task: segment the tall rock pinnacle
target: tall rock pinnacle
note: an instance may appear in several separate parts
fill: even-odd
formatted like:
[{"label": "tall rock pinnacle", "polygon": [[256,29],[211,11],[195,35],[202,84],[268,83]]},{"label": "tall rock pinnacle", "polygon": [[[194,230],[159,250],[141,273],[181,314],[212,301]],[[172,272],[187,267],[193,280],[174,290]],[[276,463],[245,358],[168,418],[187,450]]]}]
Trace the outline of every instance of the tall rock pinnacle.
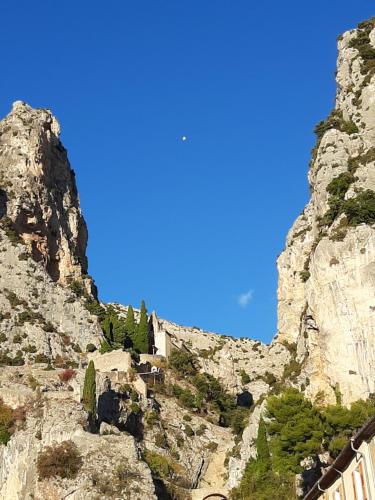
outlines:
[{"label": "tall rock pinnacle", "polygon": [[58,122],[48,109],[34,109],[20,101],[16,101],[11,112],[0,124],[0,215],[4,224],[11,225],[11,229],[17,233],[26,244],[34,259],[42,262],[53,280],[64,285],[76,280],[84,281],[89,294],[92,281],[85,277],[87,272],[86,246],[87,242],[87,228],[80,209],[74,173],[70,166],[66,152],[59,139],[60,128]]}]

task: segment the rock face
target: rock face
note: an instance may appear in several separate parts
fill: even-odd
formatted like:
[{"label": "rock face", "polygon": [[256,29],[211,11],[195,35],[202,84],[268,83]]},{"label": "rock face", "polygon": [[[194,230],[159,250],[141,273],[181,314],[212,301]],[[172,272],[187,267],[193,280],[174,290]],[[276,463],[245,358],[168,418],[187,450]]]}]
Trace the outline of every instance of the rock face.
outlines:
[{"label": "rock face", "polygon": [[[81,404],[73,399],[75,395],[60,383],[56,372],[47,372],[33,368],[23,368],[17,369],[5,368],[0,375],[0,387],[8,385],[11,380],[18,391],[22,388],[30,393],[25,402],[27,413],[26,421],[22,429],[17,432],[6,446],[0,445],[0,499],[37,499],[44,500],[70,498],[74,500],[89,500],[98,498],[114,498],[155,499],[154,486],[149,468],[139,457],[137,445],[133,437],[123,432],[120,436],[111,433],[107,435],[91,434],[83,430],[82,425],[86,418]],[[83,465],[76,478],[38,478],[37,465],[38,454],[49,446],[59,444],[65,441],[72,441],[77,447],[82,458]],[[30,383],[30,377],[43,383],[46,392],[40,393],[27,388]],[[11,399],[4,397],[5,402],[11,403]],[[83,373],[78,372],[77,377],[83,378]]]},{"label": "rock face", "polygon": [[64,287],[52,281],[41,262],[36,263],[25,250],[25,245],[11,242],[5,231],[0,229],[0,334],[1,341],[0,354],[0,364],[10,364],[10,358],[14,359],[12,364],[32,363],[36,361],[45,361],[59,357],[61,361],[67,360],[79,362],[81,351],[85,351],[88,343],[99,346],[102,333],[97,317],[92,315],[85,307],[84,299],[80,298],[69,288]]},{"label": "rock face", "polygon": [[[42,263],[53,280],[64,284],[86,277],[87,269],[86,247],[87,243],[87,228],[80,209],[74,173],[69,164],[66,151],[59,139],[60,128],[56,118],[46,109],[34,109],[20,101],[13,103],[13,110],[0,124],[0,217],[6,217],[6,222],[11,229],[18,233],[27,246],[35,261]],[[87,292],[91,291],[92,281],[86,278]]]},{"label": "rock face", "polygon": [[317,144],[313,152],[308,176],[311,189],[311,198],[289,232],[285,249],[278,260],[279,279],[278,296],[278,342],[297,343],[297,359],[302,363],[302,373],[310,380],[306,393],[311,396],[323,390],[328,401],[335,401],[334,388],[342,393],[344,404],[366,396],[375,391],[375,227],[375,87],[374,70],[371,63],[375,53],[375,24],[373,19],[343,34],[338,41],[337,90],[335,109],[327,119],[316,126]]},{"label": "rock face", "polygon": [[0,331],[1,338],[0,364],[21,364],[37,361],[47,361],[58,358],[60,362],[69,361],[79,362],[80,352],[85,350],[88,342],[98,346],[102,335],[98,320],[84,306],[86,300],[92,298],[93,285],[90,277],[86,276],[87,262],[85,254],[87,231],[80,209],[74,176],[67,159],[66,152],[59,140],[59,125],[48,110],[35,110],[21,102],[15,102],[11,113],[0,123]]}]

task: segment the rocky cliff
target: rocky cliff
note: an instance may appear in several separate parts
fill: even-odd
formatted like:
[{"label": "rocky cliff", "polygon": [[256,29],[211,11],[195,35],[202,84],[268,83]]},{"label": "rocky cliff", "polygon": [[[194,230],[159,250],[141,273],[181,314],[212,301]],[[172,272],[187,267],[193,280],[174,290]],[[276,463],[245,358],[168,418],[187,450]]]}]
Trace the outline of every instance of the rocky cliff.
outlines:
[{"label": "rocky cliff", "polygon": [[86,225],[80,210],[74,172],[70,167],[66,151],[59,138],[60,128],[56,119],[47,109],[34,109],[20,101],[13,103],[13,110],[0,124],[0,215],[3,219],[2,224],[18,234],[26,245],[27,250],[36,262],[41,262],[54,281],[65,284],[85,278],[89,293],[92,285],[87,277],[87,260],[86,256],[87,234]]},{"label": "rocky cliff", "polygon": [[375,23],[372,19],[359,25],[356,29],[347,32],[338,38],[337,89],[335,107],[326,120],[316,125],[317,144],[313,150],[308,177],[311,191],[311,198],[289,232],[285,249],[278,260],[279,281],[278,294],[278,342],[297,343],[297,360],[302,364],[302,375],[309,384],[306,391],[311,397],[323,390],[327,400],[333,401],[339,390],[345,403],[364,397],[375,391],[375,295],[375,78]]},{"label": "rocky cliff", "polygon": [[[279,278],[278,335],[269,346],[248,338],[238,339],[176,324],[153,315],[149,324],[167,334],[175,350],[185,355],[179,365],[148,355],[141,362],[120,350],[107,354],[110,368],[97,372],[97,434],[88,432],[89,418],[82,404],[82,389],[87,363],[104,337],[101,326],[106,317],[110,332],[124,324],[128,308],[118,304],[98,304],[92,279],[87,274],[86,244],[88,235],[80,209],[74,175],[59,137],[59,125],[48,110],[38,110],[18,101],[0,125],[0,411],[9,424],[6,435],[0,418],[0,443],[0,498],[82,499],[97,498],[162,498],[168,487],[175,497],[200,499],[218,487],[223,494],[239,484],[249,458],[255,457],[259,421],[269,394],[280,394],[288,384],[295,386],[312,398],[322,390],[327,402],[334,402],[341,393],[344,404],[375,393],[375,293],[375,22],[371,19],[340,37],[338,43],[337,93],[334,111],[315,128],[317,139],[309,170],[311,199],[289,232],[285,249],[278,260]],[[79,452],[82,463],[78,477],[41,476],[37,464],[42,452],[54,443],[67,443]],[[122,369],[114,360],[126,355],[129,367]],[[109,342],[102,347],[113,349]]]},{"label": "rocky cliff", "polygon": [[87,261],[85,253],[87,238],[87,231],[79,206],[78,196],[73,172],[69,165],[66,152],[59,139],[59,125],[48,110],[34,109],[21,102],[15,102],[11,112],[0,124],[0,319],[1,337],[0,364],[20,365],[37,361],[58,359],[62,365],[68,362],[78,363],[81,352],[85,350],[88,343],[99,345],[101,331],[97,318],[86,309],[85,302],[93,298],[93,282],[87,275]]}]

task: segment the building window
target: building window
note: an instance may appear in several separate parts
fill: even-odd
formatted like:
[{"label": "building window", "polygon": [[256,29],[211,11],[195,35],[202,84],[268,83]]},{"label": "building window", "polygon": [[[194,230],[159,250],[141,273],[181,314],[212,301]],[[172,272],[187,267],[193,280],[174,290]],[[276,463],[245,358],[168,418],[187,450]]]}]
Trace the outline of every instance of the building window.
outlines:
[{"label": "building window", "polygon": [[355,500],[368,500],[365,482],[363,467],[363,463],[361,462],[360,462],[352,474],[353,487],[354,491],[354,496]]}]

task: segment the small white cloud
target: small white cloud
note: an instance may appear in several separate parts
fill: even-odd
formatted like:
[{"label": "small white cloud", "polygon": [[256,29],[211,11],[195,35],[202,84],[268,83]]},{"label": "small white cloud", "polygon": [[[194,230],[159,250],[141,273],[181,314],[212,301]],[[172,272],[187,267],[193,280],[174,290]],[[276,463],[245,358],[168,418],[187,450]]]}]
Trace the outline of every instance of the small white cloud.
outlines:
[{"label": "small white cloud", "polygon": [[248,290],[247,292],[240,294],[237,301],[239,306],[243,308],[246,308],[250,302],[253,296],[253,290]]}]

